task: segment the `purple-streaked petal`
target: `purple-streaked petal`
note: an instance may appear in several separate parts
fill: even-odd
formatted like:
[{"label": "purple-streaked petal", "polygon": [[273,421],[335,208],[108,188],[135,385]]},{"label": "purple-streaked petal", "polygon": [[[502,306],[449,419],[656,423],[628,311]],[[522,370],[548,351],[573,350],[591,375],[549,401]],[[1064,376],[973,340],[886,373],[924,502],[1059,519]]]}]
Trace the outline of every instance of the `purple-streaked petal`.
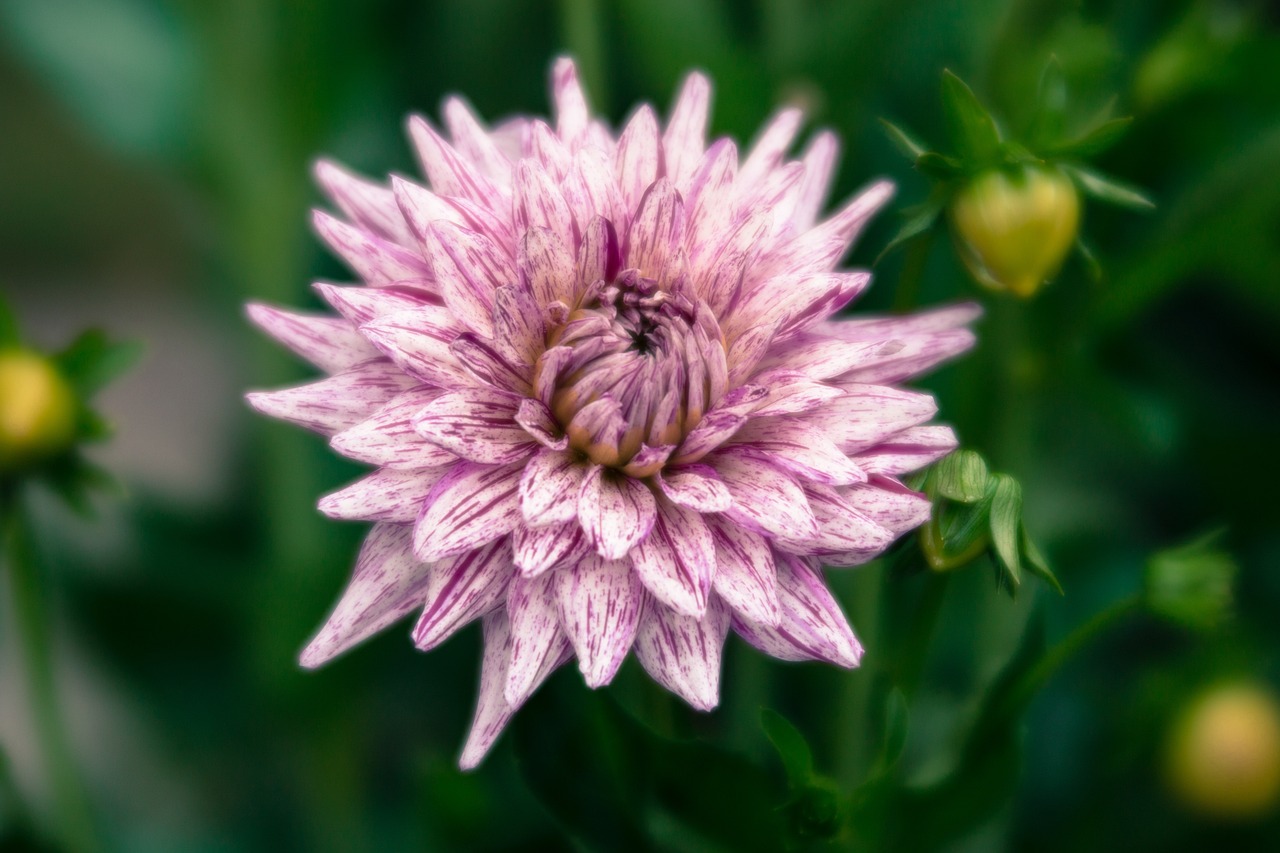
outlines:
[{"label": "purple-streaked petal", "polygon": [[620,560],[651,533],[657,516],[656,502],[648,487],[641,482],[630,477],[617,474],[599,465],[593,465],[585,474],[578,497],[577,514],[588,542],[607,560]]},{"label": "purple-streaked petal", "polygon": [[408,525],[384,524],[375,525],[364,540],[351,578],[340,599],[326,621],[300,655],[300,665],[315,669],[402,618],[424,603],[430,566],[417,560],[412,553],[412,530]]},{"label": "purple-streaked petal", "polygon": [[509,393],[490,388],[465,388],[439,396],[422,407],[413,420],[413,428],[423,439],[469,461],[492,465],[513,462],[531,455],[535,447],[528,434],[514,420],[519,398]]},{"label": "purple-streaked petal", "polygon": [[333,435],[365,421],[396,396],[414,386],[415,382],[387,361],[373,360],[319,381],[299,386],[271,391],[251,392],[245,396],[250,405],[259,412],[326,435]]},{"label": "purple-streaked petal", "polygon": [[701,619],[681,614],[660,605],[650,604],[642,618],[635,638],[635,651],[638,660],[654,680],[682,698],[697,710],[709,711],[718,704],[723,645],[730,626],[730,613],[722,604],[713,598]]},{"label": "purple-streaked petal", "polygon": [[519,487],[520,511],[529,526],[539,527],[573,520],[577,514],[578,497],[587,468],[570,452],[544,449],[532,458],[524,468]]},{"label": "purple-streaked petal", "polygon": [[545,347],[545,327],[540,308],[529,289],[518,282],[498,288],[495,292],[493,323],[495,331],[494,346],[504,360],[513,365],[531,367]]},{"label": "purple-streaked petal", "polygon": [[804,174],[796,205],[792,213],[792,224],[799,230],[809,229],[817,219],[826,200],[839,156],[839,143],[834,134],[828,131],[824,131],[814,136],[801,159],[804,169]]},{"label": "purple-streaked petal", "polygon": [[440,288],[441,296],[453,315],[474,332],[491,339],[494,333],[493,322],[494,290],[515,281],[516,272],[508,257],[490,240],[481,234],[444,222],[435,222],[428,228],[422,246]]},{"label": "purple-streaked petal", "polygon": [[521,160],[517,167],[513,203],[514,220],[518,230],[524,233],[534,228],[548,229],[563,246],[572,247],[576,245],[577,237],[574,232],[574,220],[567,201],[559,183],[537,161]]},{"label": "purple-streaked petal", "polygon": [[426,120],[419,116],[412,116],[409,123],[410,134],[424,172],[427,176],[433,191],[440,196],[458,196],[493,209],[499,209],[508,203],[509,194],[500,188],[484,175],[438,134]]},{"label": "purple-streaked petal", "polygon": [[734,617],[734,629],[751,645],[771,656],[785,660],[824,660],[845,668],[858,666],[863,651],[839,606],[817,572],[798,558],[780,554],[777,561],[777,579],[780,619],[775,628],[740,615]]},{"label": "purple-streaked petal", "polygon": [[642,198],[628,231],[625,254],[627,267],[638,269],[642,275],[663,284],[672,280],[677,248],[682,245],[684,230],[684,208],[679,194],[668,179],[663,178],[653,184]]},{"label": "purple-streaked petal", "polygon": [[576,518],[570,520],[536,528],[521,524],[513,531],[513,546],[516,568],[526,577],[537,576],[558,565],[576,562],[588,553],[589,547]]},{"label": "purple-streaked petal", "polygon": [[775,341],[783,341],[825,319],[841,309],[865,289],[871,278],[870,273],[858,271],[779,276],[760,283],[751,294],[744,296],[742,311],[757,318],[761,322],[779,322]]},{"label": "purple-streaked petal", "polygon": [[531,228],[524,236],[521,242],[517,262],[521,277],[534,296],[536,302],[542,306],[566,299],[573,288],[576,272],[575,262],[566,244],[549,228]]},{"label": "purple-streaked petal", "polygon": [[642,443],[640,448],[632,458],[621,470],[631,478],[643,479],[657,474],[676,449],[675,445],[670,444],[657,446],[652,446]]},{"label": "purple-streaked petal", "polygon": [[716,551],[717,566],[713,586],[715,593],[734,611],[753,621],[775,627],[780,619],[777,591],[777,571],[773,552],[768,543],[762,536],[724,519],[716,518],[709,522]]},{"label": "purple-streaked petal", "polygon": [[475,335],[464,333],[451,342],[450,351],[457,361],[472,378],[482,384],[502,389],[522,395],[530,392],[529,377],[531,370],[528,365],[512,365],[487,341]]},{"label": "purple-streaked petal", "polygon": [[558,660],[571,648],[568,639],[560,627],[555,578],[549,574],[532,578],[517,577],[511,581],[507,591],[506,608],[512,631],[512,644],[504,693],[506,700],[517,707],[523,703],[537,686],[539,675],[550,661]]},{"label": "purple-streaked petal", "polygon": [[727,488],[712,468],[698,463],[684,466],[670,468],[655,477],[655,481],[664,495],[674,503],[702,513],[724,512],[732,505],[732,498]]},{"label": "purple-streaked petal", "polygon": [[413,425],[414,418],[429,404],[442,394],[436,389],[421,387],[404,392],[391,400],[370,418],[334,436],[330,442],[331,447],[342,455],[370,464],[396,469],[414,469],[440,466],[456,461],[457,456],[444,448],[423,440],[416,432]]},{"label": "purple-streaked petal", "polygon": [[314,169],[315,177],[329,197],[350,220],[360,227],[373,232],[381,237],[403,246],[413,245],[414,239],[404,220],[392,191],[386,187],[360,177],[331,161],[322,159],[316,162]]},{"label": "purple-streaked petal", "polygon": [[394,175],[391,179],[391,187],[399,209],[416,244],[425,239],[432,224],[436,222],[448,222],[465,228],[468,224],[458,208],[447,199],[413,182]]},{"label": "purple-streaked petal", "polygon": [[584,148],[575,155],[573,167],[563,189],[565,198],[571,210],[578,234],[585,239],[590,223],[598,217],[610,222],[626,223],[629,218],[611,166],[605,153],[594,148]]},{"label": "purple-streaked petal", "polygon": [[443,107],[444,118],[455,150],[467,160],[476,165],[485,176],[496,183],[501,183],[510,179],[511,161],[498,147],[482,124],[467,104],[459,97],[450,97],[445,100]]},{"label": "purple-streaked petal", "polygon": [[956,329],[925,336],[907,338],[894,350],[884,350],[878,358],[866,360],[841,375],[842,380],[866,383],[894,384],[922,373],[965,352],[975,344],[976,336],[969,329]]},{"label": "purple-streaked petal", "polygon": [[772,345],[778,326],[778,321],[753,326],[734,338],[728,351],[729,379],[730,385],[736,385],[750,378]]},{"label": "purple-streaked petal", "polygon": [[711,87],[707,77],[695,72],[689,75],[684,81],[662,140],[667,174],[680,188],[686,185],[704,152],[705,138],[711,95]]},{"label": "purple-streaked petal", "polygon": [[958,446],[958,441],[951,427],[938,425],[911,428],[893,435],[871,448],[856,455],[855,462],[869,474],[900,475],[918,470],[945,456]]},{"label": "purple-streaked petal", "polygon": [[340,286],[322,282],[312,285],[323,299],[353,325],[360,326],[374,322],[383,317],[431,303],[432,299],[429,290],[423,287],[395,285],[384,288],[372,288],[360,286]]},{"label": "purple-streaked petal", "polygon": [[333,519],[375,521],[410,525],[416,520],[431,491],[440,480],[454,469],[447,465],[435,468],[404,471],[382,468],[347,486],[320,499],[318,509],[325,515]]},{"label": "purple-streaked petal", "polygon": [[424,609],[413,631],[413,642],[424,651],[432,649],[467,624],[500,606],[505,599],[508,586],[515,576],[509,541],[504,539],[442,560],[434,566],[430,574]]},{"label": "purple-streaked petal", "polygon": [[830,271],[841,258],[871,217],[893,195],[893,185],[886,181],[881,181],[862,191],[838,213],[813,229],[803,232],[793,240],[771,252],[762,261],[761,268],[754,273],[757,278],[782,274],[819,273]]},{"label": "purple-streaked petal", "polygon": [[706,461],[718,474],[730,492],[734,502],[725,515],[751,530],[773,536],[813,536],[818,534],[818,523],[808,505],[804,492],[793,477],[778,466],[738,451],[726,449],[709,456]]},{"label": "purple-streaked petal", "polygon": [[838,490],[842,497],[860,513],[896,537],[921,525],[929,519],[931,512],[931,503],[925,495],[907,488],[895,480],[877,476],[867,483]]},{"label": "purple-streaked petal", "polygon": [[614,166],[628,214],[633,214],[638,208],[643,195],[664,171],[664,161],[658,119],[650,106],[642,105],[634,114],[624,129],[614,153]]},{"label": "purple-streaked petal", "polygon": [[444,306],[429,305],[398,312],[382,317],[361,327],[361,331],[368,340],[405,372],[431,385],[445,388],[474,382],[450,351],[450,345],[463,330]]},{"label": "purple-streaked petal", "polygon": [[727,445],[755,454],[763,455],[765,459],[784,468],[799,477],[831,485],[845,485],[866,481],[866,476],[823,431],[798,418],[787,416],[772,417],[755,417],[737,431]]},{"label": "purple-streaked petal", "polygon": [[756,406],[767,396],[768,389],[758,386],[741,386],[724,397],[719,405],[706,414],[700,423],[687,435],[675,454],[674,464],[684,464],[697,461],[729,439],[745,423]]},{"label": "purple-streaked petal", "polygon": [[851,454],[870,448],[882,440],[927,421],[937,412],[937,404],[933,397],[927,394],[873,384],[865,385],[849,383],[841,385],[844,395],[805,415],[809,423],[823,432],[844,452]]},{"label": "purple-streaked petal", "polygon": [[576,149],[587,130],[590,117],[586,99],[579,80],[576,66],[572,60],[564,57],[555,60],[552,75],[552,94],[555,111],[557,134],[564,143],[572,149]]},{"label": "purple-streaked petal", "polygon": [[627,561],[607,561],[592,552],[575,565],[558,570],[554,575],[561,626],[573,645],[580,669],[588,686],[595,688],[610,682],[632,646],[645,598],[644,591]]},{"label": "purple-streaked petal", "polygon": [[756,182],[780,164],[796,135],[803,121],[803,113],[797,108],[784,108],[774,115],[752,144],[750,151],[739,172],[738,180],[741,184],[748,185]]},{"label": "purple-streaked petal", "polygon": [[825,563],[844,566],[860,564],[879,555],[895,539],[895,534],[860,512],[834,488],[811,482],[804,487],[804,493],[819,527],[819,532],[811,536],[780,535],[774,539],[779,547],[789,552],[805,555],[822,555]]},{"label": "purple-streaked petal", "polygon": [[631,555],[636,574],[644,585],[659,602],[683,614],[700,617],[705,613],[716,566],[714,545],[710,531],[699,513],[681,507],[664,500],[659,500],[657,521],[648,537],[632,550]]},{"label": "purple-streaked petal", "polygon": [[336,373],[377,356],[377,352],[349,321],[334,317],[296,313],[257,303],[251,303],[246,310],[249,317],[257,326],[301,357],[327,373]]},{"label": "purple-streaked petal", "polygon": [[414,548],[420,559],[431,561],[469,551],[510,533],[520,519],[518,490],[524,462],[495,467],[468,462],[459,462],[433,488],[416,523]]},{"label": "purple-streaked petal", "polygon": [[319,236],[349,267],[367,283],[373,286],[384,286],[407,280],[430,278],[430,270],[417,254],[411,251],[362,229],[343,222],[322,211],[314,211],[313,224]]},{"label": "purple-streaked petal", "polygon": [[545,447],[555,450],[564,450],[568,444],[568,440],[547,406],[538,399],[530,398],[522,398],[515,417],[516,422],[533,438]]},{"label": "purple-streaked petal", "polygon": [[768,398],[753,412],[756,417],[786,414],[799,414],[811,411],[840,396],[845,393],[838,388],[815,380],[800,371],[777,369],[758,373],[752,381],[769,389]]}]

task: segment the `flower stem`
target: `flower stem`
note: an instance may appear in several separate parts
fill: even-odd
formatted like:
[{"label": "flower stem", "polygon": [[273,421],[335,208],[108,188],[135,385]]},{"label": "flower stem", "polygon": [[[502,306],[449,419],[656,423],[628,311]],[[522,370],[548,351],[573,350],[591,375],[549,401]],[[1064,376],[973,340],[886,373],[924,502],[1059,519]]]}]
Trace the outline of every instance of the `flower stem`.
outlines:
[{"label": "flower stem", "polygon": [[38,744],[53,785],[58,832],[65,849],[82,853],[97,850],[98,846],[87,799],[76,769],[70,744],[63,723],[55,682],[48,608],[27,527],[16,495],[9,493],[0,497],[7,560],[17,629],[22,653],[32,720]]},{"label": "flower stem", "polygon": [[907,313],[915,309],[919,302],[919,292],[933,239],[933,233],[931,229],[911,241],[907,247],[901,273],[893,302],[893,310],[897,313]]},{"label": "flower stem", "polygon": [[1143,608],[1142,598],[1136,595],[1116,602],[1078,627],[1055,645],[1028,671],[1011,688],[1003,703],[1002,716],[1013,717],[1020,713],[1037,693],[1061,667],[1099,636]]}]

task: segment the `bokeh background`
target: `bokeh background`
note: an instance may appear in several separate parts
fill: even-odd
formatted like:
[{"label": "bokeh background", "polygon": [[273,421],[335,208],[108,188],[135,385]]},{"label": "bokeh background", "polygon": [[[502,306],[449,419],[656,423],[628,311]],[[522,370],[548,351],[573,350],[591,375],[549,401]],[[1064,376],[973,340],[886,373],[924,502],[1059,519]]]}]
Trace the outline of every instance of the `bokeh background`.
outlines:
[{"label": "bokeh background", "polygon": [[[308,232],[307,208],[321,203],[308,169],[322,152],[369,174],[415,171],[403,130],[406,113],[434,111],[446,93],[462,92],[486,118],[546,110],[549,61],[565,51],[578,56],[595,109],[617,125],[640,99],[666,105],[687,68],[704,68],[716,83],[713,131],[746,140],[779,103],[798,103],[844,139],[837,198],[878,175],[899,181],[898,209],[924,197],[929,187],[893,149],[875,119],[888,116],[941,144],[940,71],[953,68],[1002,116],[1025,115],[1048,56],[1056,55],[1085,114],[1114,98],[1133,129],[1098,165],[1148,190],[1159,208],[1145,215],[1090,205],[1082,227],[1105,272],[1096,282],[1075,259],[1037,299],[1024,303],[983,296],[944,239],[933,241],[918,301],[988,300],[978,351],[925,381],[966,444],[1023,482],[1027,523],[1059,572],[1065,597],[1031,581],[1011,600],[981,562],[950,578],[897,772],[903,785],[925,784],[940,773],[977,701],[1031,633],[1052,642],[1138,589],[1150,555],[1215,529],[1239,570],[1234,619],[1198,634],[1139,615],[1098,636],[1056,674],[1017,726],[1020,754],[997,775],[955,792],[954,810],[972,815],[944,838],[897,836],[902,849],[1128,850],[1280,849],[1280,824],[1271,813],[1236,822],[1201,816],[1170,793],[1162,772],[1166,739],[1180,708],[1203,687],[1231,677],[1275,684],[1280,643],[1280,453],[1280,14],[1272,3],[1225,0],[749,0],[466,0],[5,0],[0,5],[0,286],[35,342],[55,348],[88,324],[146,343],[145,360],[102,398],[118,436],[94,455],[128,486],[87,520],[39,500],[40,551],[54,599],[57,681],[103,849],[129,851],[768,849],[787,790],[779,760],[760,726],[761,706],[786,714],[811,743],[818,769],[852,791],[884,737],[866,687],[912,637],[880,595],[910,595],[929,578],[890,578],[881,563],[831,577],[870,651],[863,671],[770,662],[730,640],[721,709],[699,716],[650,686],[633,662],[610,689],[592,695],[570,667],[553,677],[478,772],[454,769],[478,681],[478,628],[423,656],[395,629],[315,674],[299,670],[296,655],[345,582],[362,529],[321,520],[314,499],[359,474],[314,436],[250,415],[240,393],[303,379],[307,369],[251,331],[242,314],[245,299],[316,307],[310,281],[349,277]],[[0,850],[57,850],[49,778],[35,745],[6,598],[0,598]],[[857,310],[889,310],[903,262],[892,255]],[[864,236],[850,263],[870,266],[899,223],[888,213]]]}]

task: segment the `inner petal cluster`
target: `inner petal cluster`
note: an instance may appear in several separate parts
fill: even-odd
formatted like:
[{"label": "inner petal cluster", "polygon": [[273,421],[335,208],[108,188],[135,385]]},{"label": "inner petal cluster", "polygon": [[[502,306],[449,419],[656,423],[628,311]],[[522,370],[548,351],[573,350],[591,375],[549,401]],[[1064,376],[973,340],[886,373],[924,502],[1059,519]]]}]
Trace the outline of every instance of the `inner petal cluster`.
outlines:
[{"label": "inner petal cluster", "polygon": [[538,361],[537,372],[558,371],[551,410],[568,435],[569,445],[597,464],[624,469],[633,476],[647,476],[658,471],[668,456],[727,390],[728,379],[726,356],[719,327],[707,306],[678,291],[660,289],[656,281],[642,276],[637,270],[627,270],[611,282],[599,281],[591,287],[563,325],[550,332],[551,349]]}]

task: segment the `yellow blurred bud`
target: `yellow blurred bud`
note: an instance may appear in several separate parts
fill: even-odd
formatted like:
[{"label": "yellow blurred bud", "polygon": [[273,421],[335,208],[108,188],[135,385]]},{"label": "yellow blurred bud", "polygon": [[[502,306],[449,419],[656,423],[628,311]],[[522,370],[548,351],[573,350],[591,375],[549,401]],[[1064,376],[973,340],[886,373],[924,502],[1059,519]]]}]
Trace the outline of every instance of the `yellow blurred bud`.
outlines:
[{"label": "yellow blurred bud", "polygon": [[988,288],[1026,298],[1035,294],[1043,284],[1057,272],[1076,237],[1080,218],[1080,200],[1074,183],[1057,169],[1050,167],[1027,167],[1018,172],[992,170],[980,174],[968,182],[952,199],[949,211],[954,237],[962,259],[976,280]]},{"label": "yellow blurred bud", "polygon": [[1238,684],[1211,688],[1185,708],[1173,727],[1168,744],[1166,770],[1168,782],[1173,792],[1190,809],[1215,818],[1240,820],[1263,815],[1272,809],[1280,798],[1280,703],[1271,691],[1253,684]]},{"label": "yellow blurred bud", "polygon": [[71,443],[75,432],[76,404],[72,390],[47,358],[20,349],[0,353],[0,473],[8,472],[65,450]]}]

